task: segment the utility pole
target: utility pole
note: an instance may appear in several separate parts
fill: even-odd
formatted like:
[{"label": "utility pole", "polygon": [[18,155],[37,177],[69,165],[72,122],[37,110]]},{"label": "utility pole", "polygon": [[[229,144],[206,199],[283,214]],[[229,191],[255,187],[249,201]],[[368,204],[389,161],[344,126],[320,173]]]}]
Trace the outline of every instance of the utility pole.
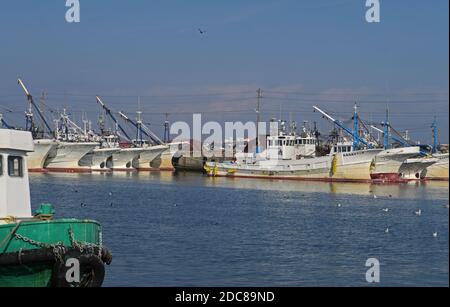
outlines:
[{"label": "utility pole", "polygon": [[256,153],[260,153],[261,151],[259,139],[259,131],[260,113],[260,107],[262,95],[263,92],[260,87],[257,91],[257,107],[256,111],[257,115],[256,130]]}]

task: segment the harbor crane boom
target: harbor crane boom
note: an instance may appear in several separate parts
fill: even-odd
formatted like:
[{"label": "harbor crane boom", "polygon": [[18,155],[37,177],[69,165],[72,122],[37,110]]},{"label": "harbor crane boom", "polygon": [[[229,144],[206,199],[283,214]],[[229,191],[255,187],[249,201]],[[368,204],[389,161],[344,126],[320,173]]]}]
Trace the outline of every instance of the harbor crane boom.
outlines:
[{"label": "harbor crane boom", "polygon": [[53,134],[53,132],[44,116],[41,111],[35,103],[32,96],[21,79],[19,78],[18,77],[18,82],[24,91],[27,98],[27,99],[33,108],[34,107],[38,114],[40,118],[48,130],[50,134]]},{"label": "harbor crane boom", "polygon": [[159,145],[165,144],[164,143],[164,142],[144,124],[142,123],[138,123],[129,118],[127,115],[122,112],[118,112],[118,113],[125,121],[130,123],[133,126],[139,131],[146,135],[148,137],[155,143]]},{"label": "harbor crane boom", "polygon": [[353,131],[348,128],[338,120],[335,119],[326,113],[326,112],[315,106],[313,106],[314,110],[319,112],[320,113],[325,117],[334,123],[339,127],[352,136],[354,141],[353,144],[353,148],[356,150],[360,142],[369,148],[373,148],[373,145],[363,138],[359,136],[357,123],[358,121],[356,110],[356,105],[355,108],[355,112],[354,116],[355,127]]},{"label": "harbor crane boom", "polygon": [[[412,145],[406,141],[396,137],[391,134],[388,136],[394,141],[402,145],[402,146],[409,147]],[[370,126],[370,127],[375,130],[383,134],[384,135],[385,133],[386,132],[373,125]],[[386,147],[385,149],[387,149]]]},{"label": "harbor crane boom", "polygon": [[[391,134],[388,134],[388,138],[390,138],[395,142],[400,144],[405,147],[409,147],[413,146],[412,144],[403,139],[399,138],[396,137]],[[384,135],[386,134],[386,132],[373,125],[370,126],[370,127]],[[425,151],[421,150],[420,149],[420,153],[422,156],[426,156],[428,155]],[[389,124],[390,123],[383,123],[384,126],[393,129]],[[388,149],[386,145],[385,144],[385,149]],[[386,129],[385,129],[385,130],[389,131]],[[416,146],[418,145],[413,145]]]},{"label": "harbor crane boom", "polygon": [[8,129],[15,129],[12,126],[8,125],[4,119],[3,120],[3,116],[0,112],[0,127]]},{"label": "harbor crane boom", "polygon": [[123,134],[127,140],[131,141],[131,139],[129,136],[119,123],[115,117],[112,113],[110,109],[103,103],[102,99],[98,96],[96,96],[96,99],[97,101],[105,111],[108,115],[113,121]]}]

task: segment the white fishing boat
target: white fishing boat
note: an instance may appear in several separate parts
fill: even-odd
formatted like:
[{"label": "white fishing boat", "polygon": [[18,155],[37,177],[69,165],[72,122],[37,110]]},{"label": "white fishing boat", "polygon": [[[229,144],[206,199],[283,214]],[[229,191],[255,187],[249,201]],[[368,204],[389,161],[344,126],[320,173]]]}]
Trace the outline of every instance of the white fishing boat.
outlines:
[{"label": "white fishing boat", "polygon": [[236,154],[236,161],[223,163],[207,162],[205,168],[210,176],[246,177],[305,180],[326,181],[363,182],[370,181],[370,165],[373,159],[383,149],[368,149],[354,150],[353,142],[344,141],[336,143],[329,154],[325,156],[316,157],[316,137],[304,130],[301,136],[289,135],[282,135],[267,138],[267,149],[260,154]]},{"label": "white fishing boat", "polygon": [[260,153],[237,153],[234,161],[229,161],[221,163],[213,162],[206,162],[205,169],[209,176],[216,176],[254,178],[289,179],[294,180],[315,180],[326,181],[330,180],[331,164],[332,159],[331,156],[316,157],[315,153],[316,139],[310,134],[300,137],[293,134],[288,134],[280,130],[277,136],[267,136],[266,149]]},{"label": "white fishing boat", "polygon": [[370,149],[354,150],[353,143],[348,141],[346,142],[340,142],[334,145],[330,154],[333,157],[331,171],[331,178],[335,181],[371,181],[370,168],[373,160],[383,149],[376,148],[374,149]]}]

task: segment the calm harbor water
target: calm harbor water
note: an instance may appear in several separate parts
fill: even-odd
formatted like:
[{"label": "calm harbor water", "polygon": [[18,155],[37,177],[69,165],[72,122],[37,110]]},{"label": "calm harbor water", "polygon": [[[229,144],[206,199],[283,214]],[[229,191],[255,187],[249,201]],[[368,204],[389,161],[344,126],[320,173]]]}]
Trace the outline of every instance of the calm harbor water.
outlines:
[{"label": "calm harbor water", "polygon": [[[448,182],[394,185],[343,184],[215,178],[208,178],[198,174],[174,174],[160,173],[68,174],[30,174],[33,209],[43,202],[53,203],[59,217],[91,218],[100,221],[104,228],[104,242],[113,252],[113,263],[108,267],[104,286],[367,286],[365,261],[372,257],[379,259],[381,266],[381,286],[449,286],[449,189]],[[413,213],[420,208],[422,212],[421,217]],[[432,237],[437,230],[438,238]],[[384,233],[388,226],[391,232]]]}]

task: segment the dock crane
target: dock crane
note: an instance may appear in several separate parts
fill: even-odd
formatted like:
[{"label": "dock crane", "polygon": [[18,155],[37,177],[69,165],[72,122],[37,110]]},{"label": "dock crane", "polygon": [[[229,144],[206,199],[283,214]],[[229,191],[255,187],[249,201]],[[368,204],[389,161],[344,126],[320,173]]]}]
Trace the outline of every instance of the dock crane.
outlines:
[{"label": "dock crane", "polygon": [[29,102],[29,109],[27,113],[26,111],[26,130],[30,131],[34,133],[34,126],[32,109],[34,108],[37,112],[40,118],[44,124],[50,134],[53,135],[53,132],[44,116],[34,101],[32,96],[21,79],[19,78],[18,77],[18,82],[19,84],[22,88]]},{"label": "dock crane", "polygon": [[152,142],[158,145],[162,145],[165,143],[143,123],[140,116],[142,112],[138,112],[138,118],[136,122],[131,119],[123,112],[119,112],[118,114],[127,122],[129,123],[137,129],[137,137],[136,139],[142,143],[142,136],[143,134],[150,138]]},{"label": "dock crane", "polygon": [[353,120],[354,122],[353,127],[353,131],[348,128],[342,123],[338,120],[335,119],[326,113],[326,112],[315,106],[313,106],[314,110],[314,111],[318,111],[320,113],[326,118],[333,122],[335,124],[353,137],[353,150],[357,150],[361,143],[368,147],[366,148],[372,149],[373,145],[359,135],[359,117],[357,111],[357,107],[355,103],[354,112],[354,116]]},{"label": "dock crane", "polygon": [[96,96],[96,100],[101,106],[105,111],[108,116],[112,119],[116,126],[117,127],[118,127],[123,134],[125,138],[129,141],[131,141],[131,139],[124,129],[123,128],[119,123],[115,117],[112,113],[110,109],[103,103],[102,99],[98,96]]}]

